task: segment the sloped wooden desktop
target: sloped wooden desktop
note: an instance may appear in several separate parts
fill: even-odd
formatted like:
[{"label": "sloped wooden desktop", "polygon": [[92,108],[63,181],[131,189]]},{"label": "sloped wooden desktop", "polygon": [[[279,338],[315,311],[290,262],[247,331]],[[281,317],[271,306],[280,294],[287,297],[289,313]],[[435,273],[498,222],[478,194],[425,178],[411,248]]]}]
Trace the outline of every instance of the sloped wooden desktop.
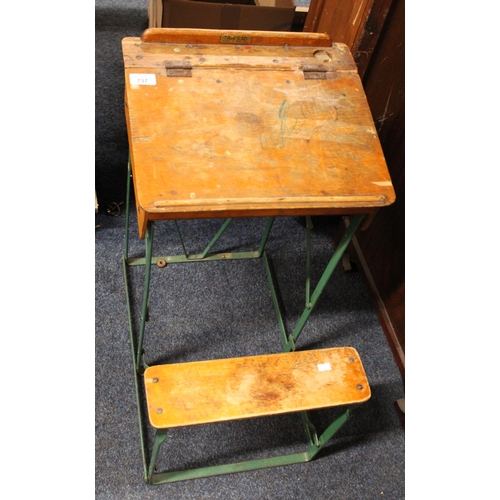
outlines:
[{"label": "sloped wooden desktop", "polygon": [[150,29],[141,38],[124,39],[124,50],[127,120],[140,236],[144,238],[148,221],[166,219],[282,215],[366,213],[394,202],[394,191],[368,105],[350,52],[344,44],[332,44],[326,35],[257,32],[205,33],[199,31]]},{"label": "sloped wooden desktop", "polygon": [[[130,152],[131,175],[135,195],[139,237],[146,239],[146,282],[142,316],[146,316],[150,265],[158,260],[151,256],[152,229],[156,221],[184,219],[285,216],[335,214],[354,216],[356,221],[348,239],[364,217],[393,202],[395,194],[364,92],[352,57],[345,45],[331,42],[327,35],[312,33],[261,32],[153,28],[145,31],[141,37],[125,38],[122,43],[125,71],[125,104]],[[140,364],[141,346],[132,345],[137,382],[142,376],[148,394],[155,394],[154,403],[148,400],[150,421],[159,433],[149,462],[143,443],[145,477],[149,482],[158,483],[309,460],[342,423],[335,423],[325,437],[318,437],[306,416],[302,414],[309,441],[309,452],[293,459],[205,469],[198,473],[184,476],[155,473],[154,466],[167,424],[154,411],[171,401],[159,381],[165,376],[196,368],[196,373],[212,372],[212,365],[190,365],[183,368],[149,367]],[[357,366],[352,377],[343,376],[325,393],[323,402],[308,403],[283,391],[282,398],[294,404],[279,406],[281,412],[304,411],[311,408],[363,402],[369,397],[369,385],[356,352],[332,351],[317,357],[318,371],[327,355],[344,367]],[[224,362],[216,370],[227,370],[235,378],[234,365],[249,370],[271,370],[280,364],[263,356],[262,360],[246,358]],[[248,415],[241,410],[234,419],[278,413],[268,408],[256,412],[254,403]],[[286,367],[300,363],[299,353],[282,353],[287,356]],[[341,398],[338,391],[349,392],[349,399]],[[324,278],[325,284],[340,255]],[[313,305],[321,290],[310,298]],[[217,421],[220,417],[213,415],[206,421]],[[124,269],[131,263],[126,254]],[[200,378],[198,391],[207,379]],[[305,311],[303,323],[311,312]],[[183,425],[192,425],[188,417]]]}]

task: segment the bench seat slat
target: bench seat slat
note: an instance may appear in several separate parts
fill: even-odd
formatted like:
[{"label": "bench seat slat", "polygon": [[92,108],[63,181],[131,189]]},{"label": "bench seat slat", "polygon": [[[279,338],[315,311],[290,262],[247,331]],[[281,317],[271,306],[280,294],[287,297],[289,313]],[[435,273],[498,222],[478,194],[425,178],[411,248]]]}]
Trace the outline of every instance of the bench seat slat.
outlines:
[{"label": "bench seat slat", "polygon": [[145,369],[144,378],[150,423],[155,429],[160,429],[271,415],[361,403],[369,399],[371,394],[369,384],[357,351],[350,347],[333,348],[245,357],[152,366]]}]

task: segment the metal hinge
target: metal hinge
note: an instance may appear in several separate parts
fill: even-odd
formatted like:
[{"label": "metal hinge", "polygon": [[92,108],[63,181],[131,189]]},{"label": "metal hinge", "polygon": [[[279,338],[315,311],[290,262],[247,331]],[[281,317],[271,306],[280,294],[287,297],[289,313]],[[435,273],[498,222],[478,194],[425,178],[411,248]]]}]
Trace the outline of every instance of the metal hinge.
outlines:
[{"label": "metal hinge", "polygon": [[190,62],[186,61],[165,61],[166,71],[166,77],[192,77],[192,66]]},{"label": "metal hinge", "polygon": [[308,65],[302,65],[301,69],[303,70],[304,79],[312,79],[316,80],[321,79],[326,79],[327,68],[321,64],[310,64]]}]

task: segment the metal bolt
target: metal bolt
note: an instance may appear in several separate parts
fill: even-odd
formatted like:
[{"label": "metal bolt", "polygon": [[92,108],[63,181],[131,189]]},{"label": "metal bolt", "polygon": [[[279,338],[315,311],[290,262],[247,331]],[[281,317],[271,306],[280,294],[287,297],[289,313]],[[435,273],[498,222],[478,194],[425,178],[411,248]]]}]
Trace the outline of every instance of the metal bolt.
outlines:
[{"label": "metal bolt", "polygon": [[352,357],[349,357],[348,360],[349,362],[353,362],[356,360]]},{"label": "metal bolt", "polygon": [[158,408],[156,412],[158,413],[156,414],[161,414],[163,413],[163,409],[162,408]]},{"label": "metal bolt", "polygon": [[153,378],[152,382],[154,383],[158,383],[159,379],[157,378]]},{"label": "metal bolt", "polygon": [[362,384],[358,384],[356,388],[359,390],[363,390],[364,388]]}]

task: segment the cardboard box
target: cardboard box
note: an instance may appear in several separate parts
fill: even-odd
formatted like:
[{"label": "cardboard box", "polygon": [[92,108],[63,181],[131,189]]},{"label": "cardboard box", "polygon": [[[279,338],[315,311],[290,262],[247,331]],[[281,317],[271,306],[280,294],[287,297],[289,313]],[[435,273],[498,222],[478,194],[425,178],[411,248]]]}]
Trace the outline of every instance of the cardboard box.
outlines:
[{"label": "cardboard box", "polygon": [[215,29],[230,29],[276,31],[291,31],[295,13],[295,7],[294,0],[231,0],[231,4],[226,0],[150,0],[149,9],[149,27],[161,27]]}]

